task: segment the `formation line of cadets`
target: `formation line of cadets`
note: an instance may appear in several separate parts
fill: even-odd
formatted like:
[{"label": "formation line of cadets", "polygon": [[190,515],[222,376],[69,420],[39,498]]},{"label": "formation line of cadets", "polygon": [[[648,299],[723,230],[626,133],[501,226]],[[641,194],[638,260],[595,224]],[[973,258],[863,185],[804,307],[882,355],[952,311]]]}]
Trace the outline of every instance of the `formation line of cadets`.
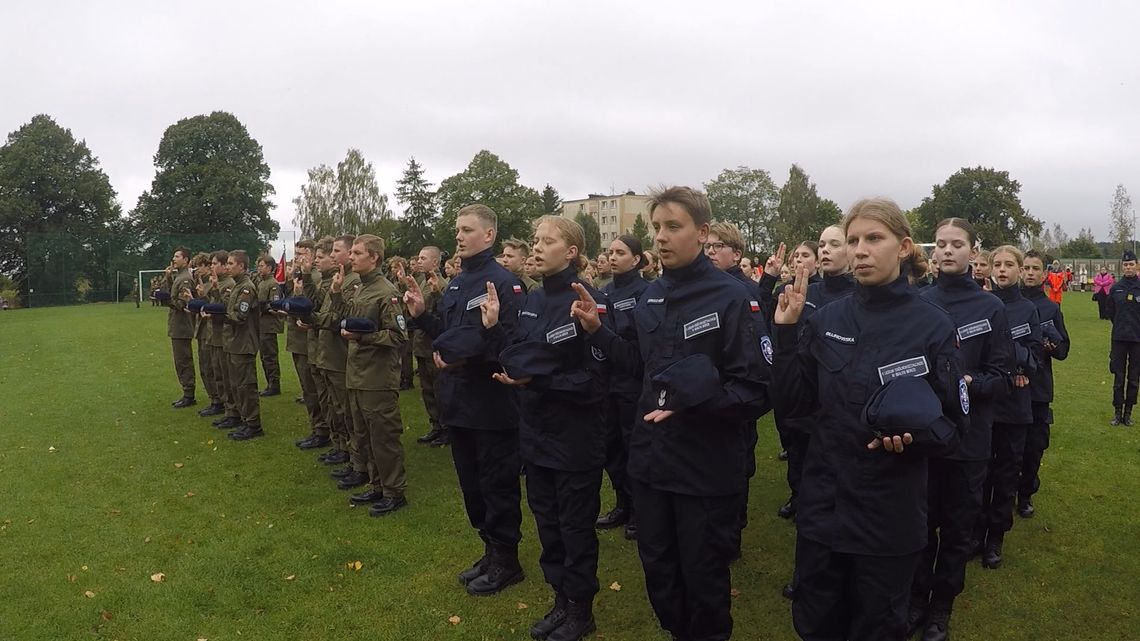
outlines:
[{"label": "formation line of cadets", "polygon": [[[756,469],[757,420],[771,409],[786,454],[789,497],[777,512],[797,528],[794,572],[784,589],[798,636],[809,641],[949,639],[954,600],[965,588],[967,562],[980,554],[983,568],[1000,568],[1014,512],[1029,519],[1052,421],[1053,359],[1065,359],[1070,343],[1059,306],[1043,294],[1044,257],[1006,245],[983,253],[971,224],[955,217],[937,224],[931,258],[916,244],[902,210],[890,199],[862,199],[816,240],[774,251],[757,283],[741,266],[745,245],[735,226],[715,221],[706,195],[684,186],[654,192],[649,202],[654,252],[629,235],[612,240],[596,276],[588,273],[584,230],[570,218],[538,218],[529,244],[511,239],[496,257],[497,214],[479,203],[456,212],[456,257],[443,264],[439,248],[425,246],[405,273],[402,261],[386,274],[384,240],[371,234],[296,242],[291,284],[275,287],[273,258],[258,259],[259,284],[251,281],[245,251],[200,255],[191,274],[189,250],[178,248],[162,287],[182,408],[196,403],[192,340],[198,339],[198,367],[211,404],[201,412],[238,442],[262,435],[259,398],[280,393],[275,335],[287,327],[286,345],[300,381],[310,434],[296,443],[303,450],[320,449],[340,489],[364,489],[348,499],[380,517],[408,507],[399,398],[414,357],[431,428],[420,443],[449,445],[472,536],[473,562],[455,573],[470,596],[492,596],[521,581],[521,468],[541,550],[539,565],[551,592],[551,609],[528,630],[534,640],[581,640],[598,630],[592,607],[599,589],[597,529],[621,527],[637,544],[652,612],[675,641],[722,640],[732,638],[730,566],[741,555],[750,481]],[[1135,256],[1125,255],[1125,277],[1112,288],[1116,423],[1130,424],[1140,373],[1140,292]],[[602,512],[602,471],[612,481],[614,507]],[[255,360],[260,352],[270,385],[258,394]],[[645,278],[660,262],[660,277]]]}]

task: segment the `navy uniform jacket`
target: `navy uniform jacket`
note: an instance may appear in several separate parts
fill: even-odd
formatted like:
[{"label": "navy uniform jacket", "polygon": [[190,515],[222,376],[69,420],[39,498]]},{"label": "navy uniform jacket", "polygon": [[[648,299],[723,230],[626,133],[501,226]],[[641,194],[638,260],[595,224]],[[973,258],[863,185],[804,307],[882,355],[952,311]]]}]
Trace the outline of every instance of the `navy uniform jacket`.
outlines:
[{"label": "navy uniform jacket", "polygon": [[[492,248],[462,260],[462,272],[451,280],[434,313],[426,311],[412,323],[435,340],[460,328],[481,330],[477,356],[469,358],[462,365],[441,369],[437,381],[437,393],[440,399],[440,422],[445,425],[463,428],[497,430],[518,429],[517,397],[515,391],[492,379],[492,374],[502,372],[497,356],[507,343],[507,337],[514,334],[519,310],[526,296],[520,280],[495,261]],[[488,281],[494,283],[500,303],[499,323],[502,331],[489,332],[483,330],[479,306],[487,294],[486,285]]]},{"label": "navy uniform jacket", "polygon": [[1022,388],[1013,387],[1009,397],[994,404],[994,422],[1021,424],[1033,424],[1032,401],[1032,383],[1035,377],[1041,376],[1039,369],[1043,360],[1040,319],[1036,307],[1032,302],[1023,297],[1020,286],[1000,287],[995,284],[991,293],[1004,303],[1013,341],[1015,361],[1015,374],[1023,374],[1029,378],[1031,386]]},{"label": "navy uniform jacket", "polygon": [[855,290],[855,280],[852,274],[844,273],[832,276],[825,275],[820,279],[813,282],[809,279],[809,285],[806,297],[805,306],[801,319],[809,317],[818,309],[829,303],[849,295]]},{"label": "navy uniform jacket", "polygon": [[892,283],[876,287],[856,286],[854,293],[816,310],[797,335],[797,325],[775,326],[776,352],[772,388],[773,400],[785,415],[793,418],[816,414],[817,422],[805,460],[798,505],[797,526],[800,535],[842,553],[898,557],[924,549],[927,541],[927,500],[928,456],[946,455],[958,445],[956,437],[941,448],[905,450],[901,455],[867,448],[875,433],[861,419],[866,402],[889,380],[903,376],[921,376],[941,401],[943,416],[937,420],[959,435],[967,429],[968,402],[959,370],[955,327],[944,310],[921,298],[904,275]]},{"label": "navy uniform jacket", "polygon": [[923,289],[920,295],[948,312],[956,328],[962,374],[972,377],[968,387],[970,400],[969,429],[961,438],[958,451],[945,458],[963,461],[988,461],[991,457],[991,441],[995,402],[1007,398],[1012,388],[1012,374],[1015,369],[1014,350],[1005,308],[1001,301],[981,288],[970,272],[957,275],[940,273],[935,282],[935,286]]},{"label": "navy uniform jacket", "polygon": [[558,368],[553,373],[534,377],[530,383],[519,389],[520,413],[520,454],[525,462],[561,471],[587,471],[601,468],[605,461],[604,399],[608,385],[608,368],[605,355],[588,342],[586,332],[569,312],[578,295],[570,286],[575,282],[582,284],[597,302],[600,319],[606,325],[611,325],[605,296],[579,277],[572,266],[559,273],[544,277],[540,285],[530,292],[519,314],[514,343],[536,342],[556,345],[559,358]]},{"label": "navy uniform jacket", "polygon": [[1113,324],[1111,338],[1114,341],[1140,342],[1140,279],[1133,277],[1123,277],[1116,281],[1110,290],[1109,295],[1113,310],[1112,319]]},{"label": "navy uniform jacket", "polygon": [[[1042,286],[1031,288],[1023,287],[1022,292],[1024,297],[1032,302],[1037,308],[1042,329],[1043,338],[1055,335],[1049,339],[1055,343],[1055,349],[1050,352],[1043,349],[1043,357],[1038,376],[1031,380],[1031,394],[1033,403],[1052,403],[1054,396],[1053,360],[1066,360],[1070,346],[1070,340],[1064,322],[1064,317],[1059,305],[1048,298],[1045,294]],[[1059,343],[1055,339],[1057,334],[1061,339]]]},{"label": "navy uniform jacket", "polygon": [[[634,319],[634,310],[643,293],[650,283],[643,278],[639,269],[635,268],[625,273],[617,275],[601,289],[609,300],[609,310],[614,329],[618,336],[630,346],[631,353],[635,353],[637,345],[637,331]],[[627,371],[619,372],[612,377],[609,393],[634,404],[640,396],[643,373],[640,368],[640,358],[632,358],[638,367],[636,371]]]},{"label": "navy uniform jacket", "polygon": [[[694,496],[725,496],[737,494],[745,490],[748,436],[752,423],[769,408],[767,385],[770,369],[761,345],[770,346],[772,341],[763,333],[763,319],[753,291],[728,274],[715,268],[703,253],[687,266],[666,271],[646,288],[634,312],[637,329],[639,354],[634,354],[616,334],[603,328],[592,335],[590,340],[613,360],[639,358],[645,373],[634,428],[630,439],[628,474],[658,490]],[[661,423],[645,423],[643,416],[657,409],[673,410],[675,414]]]}]

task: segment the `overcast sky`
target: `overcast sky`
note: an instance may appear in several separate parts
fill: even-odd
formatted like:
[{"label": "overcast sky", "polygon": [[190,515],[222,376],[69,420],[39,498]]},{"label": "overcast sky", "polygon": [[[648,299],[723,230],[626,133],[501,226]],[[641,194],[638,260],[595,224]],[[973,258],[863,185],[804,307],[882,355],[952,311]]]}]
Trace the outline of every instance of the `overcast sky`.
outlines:
[{"label": "overcast sky", "polygon": [[779,185],[793,161],[806,169],[823,195],[845,207],[861,196],[886,195],[911,208],[959,167],[982,165],[1007,170],[1022,184],[1022,201],[1034,215],[1071,233],[1089,225],[1100,240],[1107,236],[1109,203],[1118,182],[1140,191],[1140,51],[1136,46],[1140,4],[1129,2],[585,2],[200,1],[189,3],[119,0],[112,2],[3,1],[0,5],[0,129],[10,132],[43,112],[87,142],[109,176],[126,213],[154,177],[153,156],[165,128],[182,118],[222,109],[236,115],[265,150],[282,229],[292,229],[293,205],[309,167],[339,161],[349,147],[361,148],[390,196],[408,158],[415,154],[434,183],[461,170],[480,148],[493,151],[516,168],[529,186],[554,185],[565,199],[667,183],[698,185],[726,168],[742,165],[769,170]]}]

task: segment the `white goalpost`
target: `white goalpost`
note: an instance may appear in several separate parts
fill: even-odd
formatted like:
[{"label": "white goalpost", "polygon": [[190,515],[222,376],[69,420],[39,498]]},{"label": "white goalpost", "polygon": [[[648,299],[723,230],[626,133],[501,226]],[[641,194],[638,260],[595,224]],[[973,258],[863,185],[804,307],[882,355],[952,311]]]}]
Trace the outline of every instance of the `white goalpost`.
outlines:
[{"label": "white goalpost", "polygon": [[[145,300],[149,300],[150,292],[151,290],[149,284],[150,275],[157,274],[164,274],[166,269],[159,269],[157,270],[140,270],[138,273],[138,299],[137,301],[139,305]],[[146,293],[144,298],[144,292]]]}]

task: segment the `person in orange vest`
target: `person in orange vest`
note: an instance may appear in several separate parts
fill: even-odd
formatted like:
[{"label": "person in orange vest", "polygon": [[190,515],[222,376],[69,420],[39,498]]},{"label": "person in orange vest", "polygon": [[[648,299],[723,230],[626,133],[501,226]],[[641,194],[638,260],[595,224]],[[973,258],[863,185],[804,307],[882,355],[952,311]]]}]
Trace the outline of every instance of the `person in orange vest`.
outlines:
[{"label": "person in orange vest", "polygon": [[1061,304],[1064,286],[1066,281],[1065,275],[1061,270],[1058,262],[1054,261],[1046,278],[1046,282],[1047,288],[1046,292],[1050,300],[1059,305]]}]

